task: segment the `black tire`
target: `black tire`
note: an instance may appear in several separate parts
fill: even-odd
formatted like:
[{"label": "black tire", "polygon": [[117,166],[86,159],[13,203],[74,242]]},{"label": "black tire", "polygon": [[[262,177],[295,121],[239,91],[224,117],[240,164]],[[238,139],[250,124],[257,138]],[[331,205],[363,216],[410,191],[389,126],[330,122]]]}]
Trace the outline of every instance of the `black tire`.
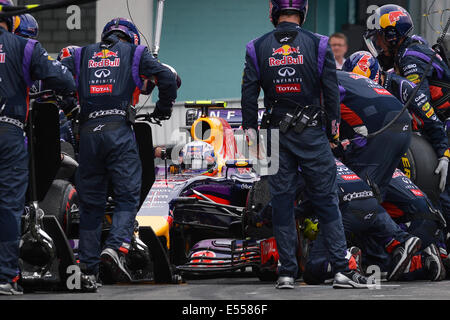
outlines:
[{"label": "black tire", "polygon": [[274,282],[278,279],[278,275],[276,271],[265,270],[263,271],[258,267],[253,267],[252,269],[260,281],[265,282]]},{"label": "black tire", "polygon": [[[74,183],[74,169],[70,167],[65,167],[62,163],[56,175],[55,180],[65,180]],[[75,152],[73,147],[70,143],[63,141],[61,141],[61,153],[64,153],[74,160],[76,159],[76,157]]]},{"label": "black tire", "polygon": [[170,235],[170,248],[169,252],[170,260],[173,265],[177,266],[185,264],[188,260],[189,253],[190,249],[193,245],[191,237],[189,230],[183,230],[184,226],[180,226],[177,228],[172,228]]},{"label": "black tire", "polygon": [[[265,207],[268,206],[265,210],[271,211],[271,206],[266,205],[271,201],[271,197],[268,179],[268,177],[261,177],[261,180],[257,181],[249,192],[248,194],[246,210],[244,211],[243,220],[243,231],[244,237],[248,237],[256,239],[263,239],[272,237],[273,233],[271,225],[266,225],[260,228],[254,226],[252,222],[253,216],[259,212]],[[268,211],[267,214],[271,214]]]},{"label": "black tire", "polygon": [[399,165],[399,169],[409,177],[412,181],[415,184],[424,192],[425,192],[430,199],[434,204],[438,203],[440,194],[439,187],[439,175],[436,175],[434,172],[438,164],[438,161],[436,153],[426,138],[414,132],[412,136],[411,144],[406,154],[402,159]]},{"label": "black tire", "polygon": [[67,235],[70,230],[70,216],[72,211],[78,209],[78,198],[76,190],[70,182],[63,180],[54,180],[43,201],[39,203],[40,208],[44,211],[45,215],[51,215],[56,217],[61,226],[63,230]]}]

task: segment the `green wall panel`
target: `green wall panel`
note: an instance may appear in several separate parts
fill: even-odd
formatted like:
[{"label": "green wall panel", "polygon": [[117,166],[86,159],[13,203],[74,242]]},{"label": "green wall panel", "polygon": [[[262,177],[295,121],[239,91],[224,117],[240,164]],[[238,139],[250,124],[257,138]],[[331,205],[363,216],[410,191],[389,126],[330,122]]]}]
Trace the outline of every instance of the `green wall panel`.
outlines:
[{"label": "green wall panel", "polygon": [[273,29],[268,17],[268,1],[254,0],[197,0],[193,1],[179,0],[166,0],[165,5],[163,29],[159,57],[162,62],[167,63],[176,68],[182,78],[183,84],[179,91],[178,101],[182,101],[194,99],[213,99],[240,98],[242,75],[244,64],[246,44],[253,39]]}]

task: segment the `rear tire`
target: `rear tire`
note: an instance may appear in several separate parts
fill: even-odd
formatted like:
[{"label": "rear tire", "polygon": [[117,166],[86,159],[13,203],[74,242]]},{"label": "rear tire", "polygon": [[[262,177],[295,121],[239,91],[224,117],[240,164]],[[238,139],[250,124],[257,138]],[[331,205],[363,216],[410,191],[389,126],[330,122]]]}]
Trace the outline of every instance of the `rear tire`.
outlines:
[{"label": "rear tire", "polygon": [[44,211],[45,215],[51,215],[56,217],[66,235],[67,235],[70,230],[70,215],[73,210],[78,209],[78,198],[77,193],[75,189],[70,182],[63,180],[54,180],[43,201],[39,202],[39,207]]},{"label": "rear tire", "polygon": [[398,168],[409,177],[413,183],[417,185],[423,192],[425,192],[430,199],[434,204],[438,203],[440,194],[439,187],[439,175],[434,174],[434,171],[438,165],[438,161],[436,153],[426,138],[417,133],[413,133],[412,136],[411,144],[405,156],[403,156]]}]

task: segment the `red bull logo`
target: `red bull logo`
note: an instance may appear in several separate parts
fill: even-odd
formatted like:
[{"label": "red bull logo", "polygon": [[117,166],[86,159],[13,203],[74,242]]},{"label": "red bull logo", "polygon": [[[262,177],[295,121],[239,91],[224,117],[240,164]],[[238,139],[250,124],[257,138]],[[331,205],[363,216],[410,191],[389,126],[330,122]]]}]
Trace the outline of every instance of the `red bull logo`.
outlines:
[{"label": "red bull logo", "polygon": [[[89,60],[88,65],[89,68],[95,68],[114,67],[119,67],[120,65],[120,61],[119,54],[118,52],[114,52],[107,49],[105,49],[99,52],[95,52],[91,60]],[[110,58],[115,58],[114,60],[110,60]],[[98,59],[102,59],[99,62]]]},{"label": "red bull logo", "polygon": [[[295,48],[288,45],[283,45],[283,46],[277,49],[273,49],[273,53],[272,56],[282,55],[283,59],[269,58],[269,66],[272,67],[292,65],[296,65],[303,64],[303,55],[300,55],[300,51],[299,46]],[[294,53],[298,55],[297,56],[296,58],[290,55]]]},{"label": "red bull logo", "polygon": [[393,11],[389,13],[383,15],[380,19],[380,25],[382,28],[386,28],[390,26],[395,27],[397,23],[400,19],[402,17],[407,17],[407,14],[404,12],[400,10],[396,11]]},{"label": "red bull logo", "polygon": [[294,53],[299,54],[300,52],[299,47],[295,48],[288,45],[284,45],[278,49],[273,49],[273,56],[277,55],[281,55],[288,56]]}]

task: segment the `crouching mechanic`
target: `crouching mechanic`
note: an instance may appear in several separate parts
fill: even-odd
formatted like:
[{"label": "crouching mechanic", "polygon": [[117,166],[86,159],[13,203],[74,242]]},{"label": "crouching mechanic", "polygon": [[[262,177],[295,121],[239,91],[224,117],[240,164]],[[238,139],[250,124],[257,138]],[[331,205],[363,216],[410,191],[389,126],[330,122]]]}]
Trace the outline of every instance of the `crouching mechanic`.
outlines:
[{"label": "crouching mechanic", "polygon": [[[139,33],[134,24],[124,18],[116,18],[105,25],[100,42],[76,50],[73,55],[62,60],[63,64],[67,65],[77,80],[81,122],[79,150],[79,167],[77,173],[76,184],[80,199],[80,234],[79,255],[82,268],[94,280],[101,271],[117,282],[128,282],[132,279],[126,267],[125,261],[129,248],[140,198],[142,168],[132,126],[135,106],[143,84],[141,77],[149,78],[156,77],[159,91],[159,99],[152,117],[165,121],[170,118],[177,93],[176,77],[171,70],[160,63],[151,55],[146,47],[140,45]],[[102,222],[105,212],[108,184],[111,180],[115,205],[111,229],[102,252],[100,239]],[[95,285],[86,290],[97,290]]]},{"label": "crouching mechanic", "polygon": [[282,289],[292,289],[298,273],[298,266],[296,257],[297,247],[297,235],[294,214],[294,203],[298,178],[298,166],[302,167],[302,174],[306,182],[306,192],[319,218],[324,235],[325,246],[331,258],[334,272],[334,287],[367,287],[367,279],[354,270],[349,269],[346,257],[347,250],[341,214],[339,210],[336,179],[336,167],[326,134],[322,128],[322,121],[318,118],[301,129],[294,129],[289,124],[285,126],[280,123],[291,113],[312,111],[317,115],[319,114],[314,106],[320,106],[320,99],[322,92],[329,125],[329,138],[337,137],[340,117],[339,108],[339,91],[336,76],[336,65],[326,37],[314,34],[301,27],[307,16],[308,0],[271,0],[270,5],[270,17],[276,29],[247,44],[246,60],[242,88],[242,101],[243,127],[247,132],[249,143],[256,143],[256,131],[258,127],[258,106],[257,101],[261,86],[264,91],[266,105],[271,116],[269,129],[280,129],[279,148],[279,161],[280,167],[277,173],[269,177],[272,201],[278,205],[273,206],[273,229],[280,255],[279,277],[275,288]]},{"label": "crouching mechanic", "polygon": [[[418,131],[428,140],[435,151],[439,161],[438,167],[436,168],[435,173],[440,175],[440,182],[439,187],[441,192],[445,191],[448,169],[448,165],[450,153],[448,143],[447,134],[442,123],[437,116],[434,109],[431,104],[427,94],[428,88],[422,87],[417,92],[408,108],[408,110],[413,119],[412,126],[414,131]],[[392,72],[381,71],[378,61],[374,58],[370,52],[364,51],[360,51],[351,55],[344,64],[343,71],[353,72],[367,77],[374,81],[379,83],[405,105],[413,94],[415,90],[416,85],[405,78]]]},{"label": "crouching mechanic", "polygon": [[[0,90],[0,138],[2,142],[0,148],[0,295],[22,294],[22,289],[17,285],[19,266],[19,242],[21,234],[21,217],[24,211],[26,193],[28,182],[28,154],[24,136],[24,126],[27,120],[28,110],[28,93],[35,80],[45,80],[50,88],[65,93],[76,90],[75,83],[69,71],[58,62],[51,60],[47,53],[37,41],[19,37],[12,34],[14,27],[14,17],[9,18],[0,18],[0,77],[1,81]],[[0,0],[0,5],[11,6],[10,0]]]},{"label": "crouching mechanic", "polygon": [[[364,76],[343,71],[337,71],[340,88],[341,114],[342,119],[341,132],[342,141],[348,140],[349,144],[341,144],[344,149],[342,156],[344,163],[360,177],[377,190],[379,198],[383,199],[395,170],[400,162],[401,157],[405,154],[409,147],[411,139],[411,121],[408,113],[403,113],[395,122],[387,128],[386,127],[402,110],[403,105],[385,89],[375,82]],[[380,133],[368,139],[369,134]],[[382,128],[385,131],[379,132]]]},{"label": "crouching mechanic", "polygon": [[[445,221],[439,218],[439,214],[432,206],[429,199],[406,177],[396,172],[391,180],[385,200],[383,205],[394,218],[413,219],[408,231],[422,239],[424,248],[432,243]],[[408,108],[413,120],[413,130],[421,133],[430,143],[437,155],[441,159],[435,173],[440,175],[440,191],[444,191],[446,185],[448,160],[446,156],[448,148],[447,136],[442,123],[437,117],[434,110],[431,106],[423,87],[417,93]],[[394,96],[404,104],[408,101],[414,92],[416,85],[404,78],[391,72],[380,72],[379,62],[368,51],[360,51],[351,55],[344,65],[343,70],[363,75],[379,83]]]},{"label": "crouching mechanic", "polygon": [[[341,210],[344,228],[348,245],[360,248],[362,252],[362,260],[365,264],[358,264],[363,273],[369,265],[378,265],[383,278],[391,281],[399,279],[404,272],[411,260],[412,254],[408,255],[396,253],[392,254],[391,247],[396,246],[398,251],[407,251],[411,243],[420,243],[419,239],[404,231],[396,224],[378,202],[369,186],[352,171],[341,162],[336,160],[337,170],[337,179]],[[323,243],[324,234],[319,223],[319,232],[317,237],[311,244],[303,278],[307,284],[321,284],[332,278],[333,268]],[[308,213],[314,212],[309,199],[304,199],[300,204],[298,213],[303,216]],[[357,268],[351,258],[349,268]],[[353,255],[348,255],[349,259]],[[350,252],[354,251],[351,247]]]}]

